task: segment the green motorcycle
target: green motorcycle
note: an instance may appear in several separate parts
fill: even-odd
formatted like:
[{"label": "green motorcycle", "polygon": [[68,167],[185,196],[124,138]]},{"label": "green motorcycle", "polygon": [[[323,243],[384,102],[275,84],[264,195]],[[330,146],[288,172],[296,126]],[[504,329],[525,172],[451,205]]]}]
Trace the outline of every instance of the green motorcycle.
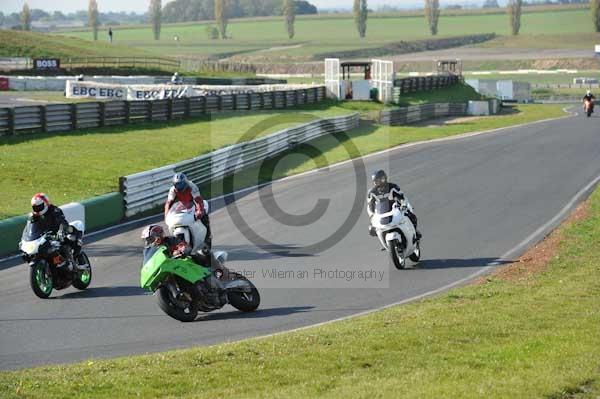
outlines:
[{"label": "green motorcycle", "polygon": [[217,267],[223,264],[226,258],[226,252],[211,253],[207,263],[218,266],[213,268],[198,265],[190,258],[172,258],[167,255],[167,248],[163,246],[152,246],[144,248],[144,258],[140,281],[141,287],[155,293],[160,308],[168,315],[182,322],[189,322],[195,320],[199,311],[208,312],[219,309],[228,304],[241,311],[248,312],[256,310],[260,303],[260,296],[255,286],[249,280],[238,274],[231,272],[226,281],[218,276],[223,272]]}]

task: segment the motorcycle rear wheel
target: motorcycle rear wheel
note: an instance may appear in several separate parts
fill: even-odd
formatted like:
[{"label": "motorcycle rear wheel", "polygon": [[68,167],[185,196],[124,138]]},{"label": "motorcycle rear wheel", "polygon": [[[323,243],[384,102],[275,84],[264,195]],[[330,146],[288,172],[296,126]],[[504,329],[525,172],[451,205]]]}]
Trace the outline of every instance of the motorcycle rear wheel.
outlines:
[{"label": "motorcycle rear wheel", "polygon": [[193,285],[178,279],[178,283],[180,294],[183,298],[174,298],[168,286],[164,285],[158,288],[156,292],[157,296],[158,305],[165,313],[173,318],[182,322],[190,322],[196,319],[199,309],[199,294],[197,290]]},{"label": "motorcycle rear wheel", "polygon": [[228,299],[230,304],[237,309],[244,312],[250,312],[254,311],[259,307],[260,301],[260,295],[258,291],[254,285],[250,281],[245,278],[241,276],[237,275],[237,279],[242,279],[246,281],[251,287],[251,292],[248,293],[244,292],[228,292]]},{"label": "motorcycle rear wheel", "polygon": [[53,284],[52,275],[49,269],[47,264],[43,262],[39,262],[30,267],[30,285],[35,295],[43,299],[47,299],[52,292],[53,288]]}]

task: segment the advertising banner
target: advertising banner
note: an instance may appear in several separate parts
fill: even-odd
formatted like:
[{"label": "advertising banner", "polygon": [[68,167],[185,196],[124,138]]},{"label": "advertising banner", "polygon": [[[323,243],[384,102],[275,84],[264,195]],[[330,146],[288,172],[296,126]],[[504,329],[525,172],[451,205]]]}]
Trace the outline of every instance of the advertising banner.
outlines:
[{"label": "advertising banner", "polygon": [[89,98],[136,101],[137,100],[153,100],[191,97],[191,86],[169,85],[128,85],[110,84],[80,81],[67,81],[66,90],[66,97],[71,98]]}]

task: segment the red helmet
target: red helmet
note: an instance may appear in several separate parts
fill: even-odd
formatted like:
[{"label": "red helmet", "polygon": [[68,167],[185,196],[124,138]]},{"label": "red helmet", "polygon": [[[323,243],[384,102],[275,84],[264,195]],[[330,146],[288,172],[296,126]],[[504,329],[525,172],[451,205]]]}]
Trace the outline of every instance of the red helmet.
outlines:
[{"label": "red helmet", "polygon": [[48,210],[51,204],[46,194],[42,193],[37,193],[32,197],[31,202],[32,210],[34,215],[37,216],[44,215]]},{"label": "red helmet", "polygon": [[164,238],[164,229],[159,225],[150,225],[145,228],[142,232],[141,237],[144,242],[146,247],[155,244],[160,245]]}]

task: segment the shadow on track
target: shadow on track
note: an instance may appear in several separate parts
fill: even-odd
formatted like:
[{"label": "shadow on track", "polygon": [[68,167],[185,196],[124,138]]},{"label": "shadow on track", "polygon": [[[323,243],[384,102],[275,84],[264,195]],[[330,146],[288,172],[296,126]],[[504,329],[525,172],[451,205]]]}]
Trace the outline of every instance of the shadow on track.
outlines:
[{"label": "shadow on track", "polygon": [[416,267],[416,269],[440,269],[453,268],[476,267],[481,267],[486,266],[492,263],[496,265],[501,265],[509,263],[513,263],[511,261],[503,260],[496,258],[472,258],[468,259],[426,259],[421,261]]},{"label": "shadow on track", "polygon": [[196,322],[214,320],[239,319],[247,319],[264,318],[280,316],[285,316],[298,313],[303,313],[311,311],[315,306],[299,306],[297,307],[286,307],[263,309],[260,308],[253,312],[243,312],[235,310],[225,312],[213,313],[208,313],[200,316],[195,320]]},{"label": "shadow on track", "polygon": [[51,299],[65,299],[88,298],[115,297],[125,297],[143,295],[151,295],[153,294],[137,286],[116,286],[112,287],[91,287],[86,289],[86,290],[68,293],[61,296],[51,297]]}]

